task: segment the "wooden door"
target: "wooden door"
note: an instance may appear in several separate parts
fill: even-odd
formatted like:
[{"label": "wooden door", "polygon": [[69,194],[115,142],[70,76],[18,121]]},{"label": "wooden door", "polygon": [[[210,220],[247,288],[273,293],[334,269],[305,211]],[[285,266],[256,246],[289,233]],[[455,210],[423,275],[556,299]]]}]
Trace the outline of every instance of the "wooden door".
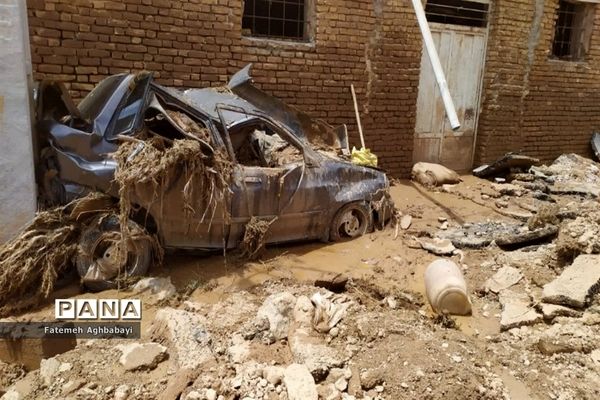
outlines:
[{"label": "wooden door", "polygon": [[439,163],[457,171],[466,171],[471,169],[479,108],[480,92],[484,66],[486,34],[486,28],[434,23],[430,23],[432,34],[456,109],[461,126],[457,131],[452,131],[426,50],[423,49],[417,107],[417,115],[413,156],[413,162],[423,161]]}]

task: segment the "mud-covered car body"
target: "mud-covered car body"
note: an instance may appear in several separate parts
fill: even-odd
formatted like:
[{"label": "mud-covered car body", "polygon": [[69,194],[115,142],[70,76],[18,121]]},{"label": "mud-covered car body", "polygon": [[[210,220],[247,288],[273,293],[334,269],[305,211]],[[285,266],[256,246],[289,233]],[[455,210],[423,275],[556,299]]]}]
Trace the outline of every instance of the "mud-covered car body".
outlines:
[{"label": "mud-covered car body", "polygon": [[[254,87],[251,82],[248,66],[233,76],[227,87],[216,89],[193,89],[179,91],[163,87],[154,82],[151,74],[122,74],[106,78],[75,107],[61,84],[42,82],[38,93],[37,130],[41,151],[38,175],[42,200],[51,205],[62,204],[93,191],[99,191],[118,197],[118,186],[114,180],[117,164],[112,156],[124,139],[144,130],[150,115],[168,128],[168,137],[193,138],[170,114],[170,109],[183,113],[211,133],[211,144],[204,143],[209,153],[218,147],[224,150],[233,163],[229,200],[218,205],[211,219],[185,213],[182,197],[185,179],[175,179],[159,196],[160,200],[136,212],[144,214],[143,222],[157,233],[163,246],[167,248],[211,249],[236,247],[243,236],[246,224],[253,217],[272,221],[266,243],[329,238],[332,219],[345,204],[358,203],[367,205],[373,214],[373,223],[381,223],[391,215],[392,204],[389,200],[389,184],[385,174],[377,169],[354,165],[340,153],[347,153],[348,146],[345,128],[334,129],[322,122],[314,120]],[[264,154],[251,162],[241,161],[241,153],[248,153],[249,135],[257,139],[252,143],[266,143],[277,137],[277,145],[290,155],[289,159],[264,165]],[[275,149],[271,158],[279,155]]]}]

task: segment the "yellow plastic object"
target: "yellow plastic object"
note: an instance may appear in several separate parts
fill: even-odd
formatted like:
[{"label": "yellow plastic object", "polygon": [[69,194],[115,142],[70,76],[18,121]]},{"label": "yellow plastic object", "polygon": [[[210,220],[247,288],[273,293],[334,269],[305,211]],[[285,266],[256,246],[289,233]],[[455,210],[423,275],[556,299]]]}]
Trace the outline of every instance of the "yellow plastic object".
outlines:
[{"label": "yellow plastic object", "polygon": [[353,146],[351,154],[351,159],[352,163],[363,166],[377,167],[378,159],[376,155],[372,153],[368,148],[362,148],[358,150]]}]

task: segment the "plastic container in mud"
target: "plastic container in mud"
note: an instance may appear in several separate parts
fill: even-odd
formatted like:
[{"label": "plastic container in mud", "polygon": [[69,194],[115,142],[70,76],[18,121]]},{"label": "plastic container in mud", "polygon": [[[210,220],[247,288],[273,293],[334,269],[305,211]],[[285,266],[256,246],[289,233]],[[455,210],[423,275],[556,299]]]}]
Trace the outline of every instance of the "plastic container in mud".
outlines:
[{"label": "plastic container in mud", "polygon": [[425,285],[427,298],[435,312],[459,315],[467,315],[471,314],[472,308],[471,302],[468,296],[466,284],[462,273],[460,269],[453,261],[445,259],[438,259],[430,264],[425,271]]}]

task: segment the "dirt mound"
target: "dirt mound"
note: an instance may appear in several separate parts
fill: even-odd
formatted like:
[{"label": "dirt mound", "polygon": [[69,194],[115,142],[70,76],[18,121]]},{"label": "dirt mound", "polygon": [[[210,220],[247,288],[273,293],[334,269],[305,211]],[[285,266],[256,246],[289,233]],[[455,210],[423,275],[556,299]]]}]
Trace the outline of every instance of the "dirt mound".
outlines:
[{"label": "dirt mound", "polygon": [[596,211],[592,211],[581,215],[574,220],[564,223],[561,227],[560,233],[557,242],[557,253],[563,264],[568,264],[580,254],[596,254],[600,253],[600,212]]}]

